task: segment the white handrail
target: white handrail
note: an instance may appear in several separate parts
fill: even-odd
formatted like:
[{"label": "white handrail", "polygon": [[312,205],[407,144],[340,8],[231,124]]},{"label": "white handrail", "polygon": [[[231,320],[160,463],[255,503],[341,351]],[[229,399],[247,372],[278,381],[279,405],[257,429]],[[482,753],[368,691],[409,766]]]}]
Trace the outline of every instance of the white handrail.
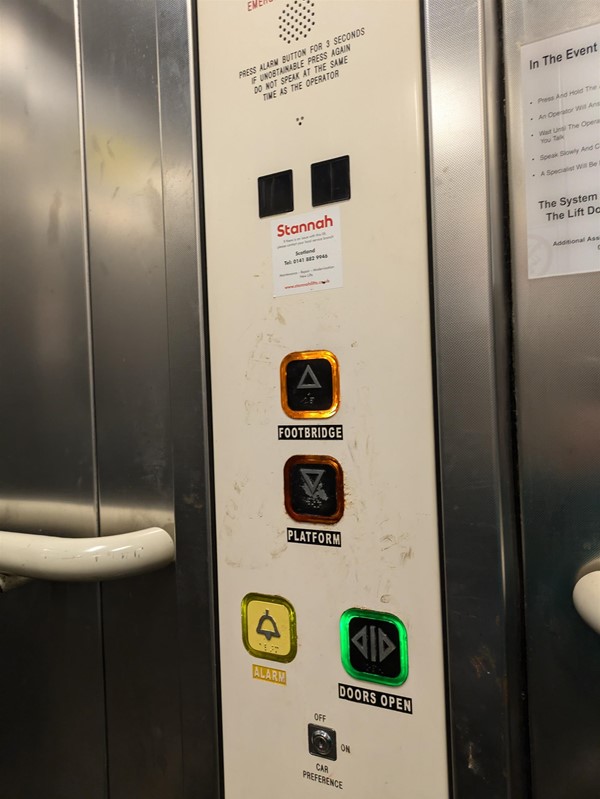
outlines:
[{"label": "white handrail", "polygon": [[577,582],[573,591],[573,600],[575,607],[582,618],[593,630],[600,634],[600,571],[595,570],[583,575]]},{"label": "white handrail", "polygon": [[159,569],[175,560],[175,546],[172,538],[163,528],[153,527],[146,529],[115,535],[91,538],[70,538],[0,531],[0,573],[45,580],[70,581],[88,581],[117,579]]}]

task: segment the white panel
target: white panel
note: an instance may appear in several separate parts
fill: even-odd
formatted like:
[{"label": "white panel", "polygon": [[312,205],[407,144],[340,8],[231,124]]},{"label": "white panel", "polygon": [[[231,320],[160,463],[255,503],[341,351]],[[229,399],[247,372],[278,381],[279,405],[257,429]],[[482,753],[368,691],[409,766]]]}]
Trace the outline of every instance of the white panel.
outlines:
[{"label": "white panel", "polygon": [[[344,795],[356,799],[368,796],[443,799],[448,795],[443,658],[435,474],[419,10],[418,0],[299,2],[307,18],[298,42],[284,43],[280,18],[295,3],[230,1],[199,2],[199,35],[214,425],[225,776],[226,799],[318,796],[332,785],[309,778],[308,774],[341,781]],[[290,225],[295,216],[311,213],[311,163],[346,155],[350,157],[352,199],[339,203],[344,287],[273,298],[272,221]],[[343,424],[343,440],[278,441],[278,425],[304,423],[284,415],[280,399],[279,367],[283,357],[295,351],[329,349],[340,360],[341,408],[331,419],[306,424]],[[342,612],[355,606],[393,614],[405,622],[411,670],[405,684],[395,688],[354,679],[341,666],[339,625]],[[240,625],[242,597],[251,592],[284,596],[297,613],[298,651],[293,662],[271,664],[287,673],[285,686],[252,679],[252,666],[270,666],[245,650]],[[338,460],[344,472],[345,514],[335,525],[295,523],[285,512],[283,485],[284,463],[293,455],[329,455]],[[259,219],[257,177],[293,169],[294,212]],[[281,74],[272,100],[257,91],[262,65],[306,47],[306,53],[285,61],[304,60],[297,83],[303,88],[280,95]],[[339,683],[411,699],[412,714],[345,701],[337,697]],[[316,717],[338,734],[336,762],[309,755],[307,727]],[[340,532],[340,548],[287,542],[287,526]],[[331,68],[334,40],[352,31],[359,34],[348,39],[347,63]],[[309,56],[327,50],[326,73],[316,73]],[[338,77],[309,85],[308,78],[337,71]]]}]

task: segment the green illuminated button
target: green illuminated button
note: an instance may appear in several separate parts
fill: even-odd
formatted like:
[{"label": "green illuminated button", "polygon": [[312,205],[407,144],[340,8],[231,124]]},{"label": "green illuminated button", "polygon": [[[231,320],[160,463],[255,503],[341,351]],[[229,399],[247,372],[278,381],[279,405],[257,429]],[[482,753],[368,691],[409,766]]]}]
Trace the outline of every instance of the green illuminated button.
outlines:
[{"label": "green illuminated button", "polygon": [[388,613],[352,608],[342,614],[340,621],[341,651],[342,663],[346,672],[357,679],[395,686],[403,684],[408,676],[408,649],[406,628],[400,619]]}]

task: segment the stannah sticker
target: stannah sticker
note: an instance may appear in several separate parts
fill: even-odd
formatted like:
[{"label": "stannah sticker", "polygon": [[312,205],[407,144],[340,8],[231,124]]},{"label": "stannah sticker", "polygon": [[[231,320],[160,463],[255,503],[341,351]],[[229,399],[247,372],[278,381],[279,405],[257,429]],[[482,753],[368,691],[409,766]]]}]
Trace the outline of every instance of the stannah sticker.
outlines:
[{"label": "stannah sticker", "polygon": [[343,279],[341,236],[341,217],[339,207],[325,207],[313,212],[301,215],[279,217],[271,222],[272,231],[273,296],[277,297],[343,287]]}]

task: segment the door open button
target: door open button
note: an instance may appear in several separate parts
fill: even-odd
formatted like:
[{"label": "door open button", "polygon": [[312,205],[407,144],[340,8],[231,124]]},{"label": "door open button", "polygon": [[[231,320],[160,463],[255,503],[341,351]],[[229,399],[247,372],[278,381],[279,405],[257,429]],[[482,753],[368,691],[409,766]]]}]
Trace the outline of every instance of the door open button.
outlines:
[{"label": "door open button", "polygon": [[341,616],[340,624],[342,662],[345,670],[352,676],[358,679],[389,685],[401,685],[406,681],[408,674],[408,653],[406,628],[400,619],[388,613],[358,609],[349,609]]}]

